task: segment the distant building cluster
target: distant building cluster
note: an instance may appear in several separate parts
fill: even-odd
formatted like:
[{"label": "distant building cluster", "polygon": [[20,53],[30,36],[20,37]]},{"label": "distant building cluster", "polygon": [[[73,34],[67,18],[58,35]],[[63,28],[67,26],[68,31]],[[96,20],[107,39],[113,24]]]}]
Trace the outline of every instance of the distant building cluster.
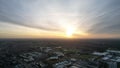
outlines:
[{"label": "distant building cluster", "polygon": [[39,51],[35,51],[25,52],[17,54],[13,54],[5,53],[1,54],[0,59],[0,68],[120,68],[120,51],[110,50],[105,51],[107,52],[97,52],[89,53],[88,51],[84,52],[86,51],[75,50],[66,49],[61,47],[39,47]]},{"label": "distant building cluster", "polygon": [[98,55],[97,60],[99,60],[99,65],[98,63],[99,67],[100,68],[120,68],[120,51],[112,50],[106,50],[106,52],[94,52],[93,55],[97,55],[97,57]]}]

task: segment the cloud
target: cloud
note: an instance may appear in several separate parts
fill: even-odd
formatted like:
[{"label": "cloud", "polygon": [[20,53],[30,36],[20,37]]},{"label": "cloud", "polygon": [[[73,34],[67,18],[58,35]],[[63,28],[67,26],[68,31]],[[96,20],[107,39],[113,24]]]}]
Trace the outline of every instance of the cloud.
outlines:
[{"label": "cloud", "polygon": [[[108,34],[113,34],[115,33],[120,34],[120,19],[119,21],[120,15],[120,0],[84,0],[50,0],[52,1],[48,0],[0,0],[0,23],[9,23],[18,25],[32,28],[36,28],[41,30],[50,31],[61,31],[63,25],[66,26],[67,26],[66,23],[74,26],[79,30],[81,31],[85,31],[89,33],[96,34],[104,34],[110,33]],[[63,20],[63,19],[70,20],[67,22],[59,22]]]},{"label": "cloud", "polygon": [[[56,25],[50,21],[47,20],[46,22],[40,21],[35,21],[37,22],[42,23],[38,25],[34,23],[36,22],[31,19],[33,19],[37,18],[37,17],[41,15],[38,13],[38,16],[36,15],[34,15],[34,9],[31,9],[35,7],[29,6],[31,5],[29,3],[32,3],[33,4],[32,2],[27,0],[27,1],[22,0],[20,3],[18,1],[14,0],[8,1],[10,0],[1,0],[0,3],[0,21],[4,21],[2,22],[1,23],[5,22],[3,23],[9,23],[18,25],[23,26],[30,27],[31,28],[35,28],[43,30],[48,30],[55,31],[59,29],[55,28],[52,28],[55,27],[55,26],[52,25]],[[54,27],[44,26],[45,25],[47,24],[50,23],[49,25],[50,25]],[[33,15],[30,15],[32,14],[33,11]],[[25,6],[23,5],[26,4]],[[30,10],[32,11],[27,11]],[[37,7],[39,7],[38,5]],[[28,13],[32,13],[30,14]],[[44,24],[43,26],[42,24],[43,24]],[[28,2],[30,2],[28,3],[27,2]],[[26,6],[28,7],[25,7]],[[33,17],[35,18],[32,18]]]}]

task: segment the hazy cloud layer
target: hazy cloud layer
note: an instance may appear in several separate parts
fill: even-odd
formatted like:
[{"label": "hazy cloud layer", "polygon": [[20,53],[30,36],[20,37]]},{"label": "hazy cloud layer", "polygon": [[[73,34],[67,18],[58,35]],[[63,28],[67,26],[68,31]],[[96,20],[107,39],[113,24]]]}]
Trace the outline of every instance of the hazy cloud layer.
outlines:
[{"label": "hazy cloud layer", "polygon": [[[120,0],[0,0],[0,23],[9,23],[27,27],[41,29],[41,30],[50,31],[61,31],[63,27],[63,25],[68,24],[75,26],[78,30],[81,30],[89,33],[98,34],[120,34]],[[5,27],[0,27],[0,28],[4,28]],[[63,21],[66,20],[68,21]]]}]

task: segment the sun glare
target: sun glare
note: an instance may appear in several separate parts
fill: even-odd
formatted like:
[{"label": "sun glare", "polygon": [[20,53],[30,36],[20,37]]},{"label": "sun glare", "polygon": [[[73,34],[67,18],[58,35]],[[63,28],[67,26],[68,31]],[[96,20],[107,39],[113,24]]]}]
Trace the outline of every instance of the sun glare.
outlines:
[{"label": "sun glare", "polygon": [[74,32],[74,28],[69,28],[71,27],[67,28],[66,33],[67,37],[72,37],[72,36]]}]

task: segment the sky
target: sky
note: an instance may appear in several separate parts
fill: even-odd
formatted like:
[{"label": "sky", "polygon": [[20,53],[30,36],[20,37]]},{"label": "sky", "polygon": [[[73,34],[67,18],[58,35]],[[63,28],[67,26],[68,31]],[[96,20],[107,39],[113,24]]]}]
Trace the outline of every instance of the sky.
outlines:
[{"label": "sky", "polygon": [[68,36],[74,38],[120,38],[120,0],[0,0],[0,38],[68,38]]}]

